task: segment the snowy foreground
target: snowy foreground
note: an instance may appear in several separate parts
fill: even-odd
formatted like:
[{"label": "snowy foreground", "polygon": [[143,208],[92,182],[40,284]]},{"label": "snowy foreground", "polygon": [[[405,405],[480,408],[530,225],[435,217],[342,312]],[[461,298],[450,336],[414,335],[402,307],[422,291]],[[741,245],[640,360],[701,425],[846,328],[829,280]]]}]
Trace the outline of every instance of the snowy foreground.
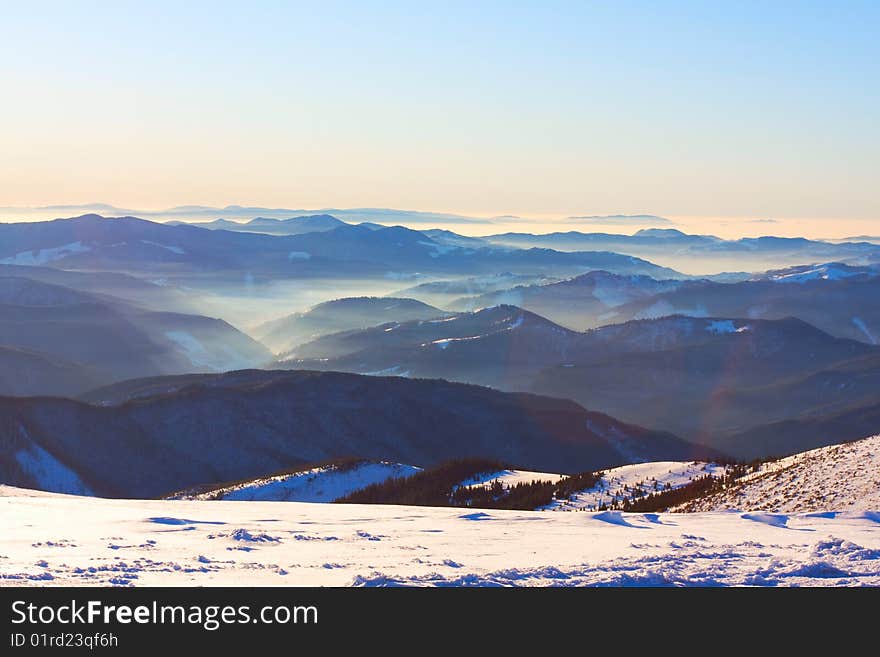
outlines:
[{"label": "snowy foreground", "polygon": [[680,514],[567,513],[469,510],[441,508],[265,502],[111,500],[49,494],[0,486],[0,585],[333,585],[536,585],[880,585],[880,511],[858,511],[788,515],[763,512],[724,512]]}]

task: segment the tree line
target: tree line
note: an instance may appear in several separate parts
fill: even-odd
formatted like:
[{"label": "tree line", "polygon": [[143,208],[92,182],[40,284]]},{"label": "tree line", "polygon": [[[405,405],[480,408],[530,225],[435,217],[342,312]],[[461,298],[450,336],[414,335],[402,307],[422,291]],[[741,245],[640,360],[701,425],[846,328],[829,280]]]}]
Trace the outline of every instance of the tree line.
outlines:
[{"label": "tree line", "polygon": [[396,478],[370,485],[335,501],[339,503],[399,504],[403,505],[463,507],[493,509],[532,510],[548,505],[557,500],[566,500],[577,492],[594,487],[601,480],[602,472],[588,472],[562,477],[559,481],[537,480],[507,485],[496,479],[486,484],[467,485],[467,481],[475,481],[482,477],[512,468],[503,464],[485,459],[456,459],[405,478]]}]

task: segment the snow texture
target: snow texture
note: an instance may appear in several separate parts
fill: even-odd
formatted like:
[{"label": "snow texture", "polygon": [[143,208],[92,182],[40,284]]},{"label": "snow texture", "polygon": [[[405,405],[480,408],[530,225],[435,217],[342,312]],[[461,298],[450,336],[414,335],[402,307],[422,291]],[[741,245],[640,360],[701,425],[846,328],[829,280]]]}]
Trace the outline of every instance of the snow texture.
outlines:
[{"label": "snow texture", "polygon": [[0,486],[0,585],[90,585],[259,586],[270,585],[393,586],[722,586],[732,585],[801,586],[880,585],[880,512],[827,514],[748,514],[725,512],[685,514],[565,513],[504,511],[473,511],[449,508],[263,502],[119,500],[73,497]]},{"label": "snow texture", "polygon": [[75,495],[91,495],[92,491],[84,484],[78,475],[37,444],[32,443],[21,449],[15,454],[15,459],[20,467],[34,482],[39,487],[52,489]]},{"label": "snow texture", "polygon": [[710,511],[732,509],[751,511],[770,511],[778,513],[803,512],[875,511],[880,508],[880,435],[858,441],[820,448],[764,464],[754,473],[747,475],[734,486],[715,495],[684,505],[680,510],[693,511]]},{"label": "snow texture", "polygon": [[571,496],[568,500],[558,500],[545,507],[548,510],[560,511],[579,510],[597,510],[600,506],[635,498],[636,489],[647,493],[680,487],[699,477],[709,474],[715,476],[723,474],[727,468],[716,464],[700,462],[681,462],[669,461],[644,463],[622,466],[604,471],[599,483],[594,487]]},{"label": "snow texture", "polygon": [[220,488],[213,491],[182,497],[186,499],[248,501],[332,502],[366,486],[393,478],[408,477],[422,470],[418,467],[388,462],[362,462],[348,468],[341,468],[334,465],[316,468],[300,472],[264,478]]}]

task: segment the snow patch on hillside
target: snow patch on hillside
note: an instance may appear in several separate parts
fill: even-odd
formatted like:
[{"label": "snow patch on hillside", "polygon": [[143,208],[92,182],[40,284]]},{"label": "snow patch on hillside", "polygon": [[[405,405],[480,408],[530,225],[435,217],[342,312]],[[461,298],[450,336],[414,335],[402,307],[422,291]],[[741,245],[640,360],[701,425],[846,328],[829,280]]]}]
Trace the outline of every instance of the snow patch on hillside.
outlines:
[{"label": "snow patch on hillside", "polygon": [[872,275],[870,271],[863,268],[855,268],[833,263],[810,267],[796,267],[771,276],[771,280],[782,283],[797,283],[802,284],[810,281],[821,280],[840,280],[859,276]]},{"label": "snow patch on hillside", "polygon": [[572,496],[567,500],[558,500],[543,508],[554,511],[597,510],[601,507],[637,498],[645,494],[681,487],[700,477],[707,475],[719,476],[725,473],[727,467],[712,463],[664,461],[658,462],[641,463],[614,468],[604,471],[600,480],[593,488],[582,491]]},{"label": "snow patch on hillside", "polygon": [[862,319],[858,317],[853,317],[852,322],[868,339],[870,343],[875,345],[878,344],[878,340]]},{"label": "snow patch on hillside", "polygon": [[158,247],[179,255],[184,255],[185,253],[184,249],[178,246],[168,245],[163,244],[148,240],[141,240],[142,243],[145,244]]},{"label": "snow patch on hillside", "polygon": [[417,243],[420,245],[426,246],[433,250],[429,251],[429,256],[433,258],[437,258],[448,253],[459,250],[458,246],[447,244],[440,244],[432,242],[418,241]]},{"label": "snow patch on hillside", "polygon": [[[401,370],[400,365],[394,365],[390,367],[380,370],[362,373],[367,376],[393,376],[405,378],[410,376],[410,370]],[[324,361],[328,359],[320,359]]]},{"label": "snow patch on hillside", "polygon": [[488,487],[495,481],[499,481],[506,489],[521,483],[530,483],[534,481],[549,481],[556,482],[565,475],[554,473],[550,473],[521,470],[506,469],[489,473],[482,473],[471,478],[461,482],[457,487],[474,487],[479,486]]},{"label": "snow patch on hillside", "polygon": [[735,333],[737,330],[732,320],[717,320],[709,322],[707,325],[705,330],[710,333],[721,334]]},{"label": "snow patch on hillside", "polygon": [[214,350],[208,350],[200,340],[187,331],[177,330],[164,332],[165,337],[172,341],[182,352],[194,367],[218,372],[249,368],[255,364],[252,360],[239,352],[228,344],[218,344]]},{"label": "snow patch on hillside", "polygon": [[221,488],[203,493],[175,496],[176,499],[243,501],[328,502],[332,502],[364,487],[390,479],[407,477],[422,471],[419,467],[382,461],[378,462],[362,462],[350,467],[341,467],[334,465],[310,469],[305,471],[258,479]]},{"label": "snow patch on hillside", "polygon": [[45,490],[74,495],[93,495],[92,491],[85,485],[77,474],[36,443],[31,443],[17,451],[14,458],[24,473],[28,475],[38,487]]},{"label": "snow patch on hillside", "polygon": [[[447,349],[451,343],[478,340],[485,338],[488,334],[486,335],[480,335],[463,337],[445,338],[432,341],[430,344],[434,345],[443,350]],[[427,344],[422,344],[421,347],[427,346]]]},{"label": "snow patch on hillside", "polygon": [[[525,319],[524,315],[520,314],[519,315],[506,317],[493,323],[493,326],[502,326],[499,329],[485,334],[471,336],[443,338],[419,345],[424,348],[429,345],[433,345],[443,350],[447,349],[452,343],[464,342],[483,339],[495,335],[501,334],[507,331],[513,331],[523,326]],[[430,323],[435,323],[439,320],[426,320]],[[449,318],[440,321],[448,321],[456,318]]]},{"label": "snow patch on hillside", "polygon": [[181,348],[186,356],[195,367],[206,367],[210,365],[208,353],[200,341],[189,333],[185,331],[167,331],[163,334]]},{"label": "snow patch on hillside", "polygon": [[0,264],[6,264],[26,266],[40,266],[69,256],[77,253],[81,253],[91,251],[91,247],[78,241],[57,247],[21,252],[9,257],[0,260]]}]

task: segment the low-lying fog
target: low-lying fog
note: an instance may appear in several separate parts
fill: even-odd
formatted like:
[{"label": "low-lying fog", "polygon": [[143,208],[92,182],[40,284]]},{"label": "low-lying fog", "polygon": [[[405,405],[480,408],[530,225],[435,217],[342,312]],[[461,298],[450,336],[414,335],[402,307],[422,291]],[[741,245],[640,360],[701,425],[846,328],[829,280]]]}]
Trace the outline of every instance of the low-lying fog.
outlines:
[{"label": "low-lying fog", "polygon": [[257,283],[246,279],[239,285],[227,284],[215,286],[206,283],[201,289],[193,290],[198,295],[195,303],[199,312],[206,315],[223,319],[239,329],[249,333],[257,326],[267,321],[304,311],[321,302],[346,297],[373,296],[384,296],[405,287],[429,280],[416,278],[390,279],[384,280],[288,279]]}]

